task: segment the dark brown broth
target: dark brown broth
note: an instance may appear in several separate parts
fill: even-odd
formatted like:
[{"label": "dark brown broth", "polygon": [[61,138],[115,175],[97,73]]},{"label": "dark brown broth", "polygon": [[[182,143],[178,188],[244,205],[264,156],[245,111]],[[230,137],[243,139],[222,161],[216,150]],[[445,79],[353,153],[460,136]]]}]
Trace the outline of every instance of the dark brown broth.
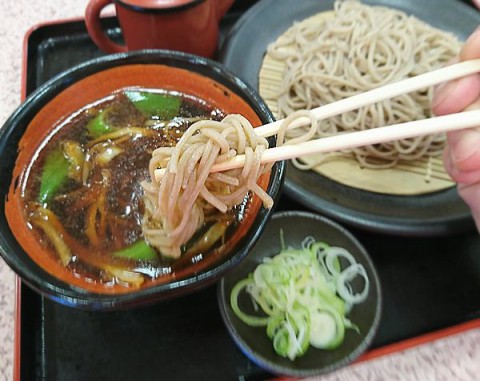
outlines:
[{"label": "dark brown broth", "polygon": [[[73,141],[79,143],[83,151],[87,152],[93,141],[86,128],[89,122],[105,109],[114,110],[109,113],[108,123],[119,129],[126,127],[141,127],[149,132],[145,135],[135,134],[127,138],[105,141],[105,147],[122,150],[105,165],[93,165],[90,169],[86,184],[70,179],[56,192],[54,197],[43,205],[57,216],[69,236],[74,243],[74,247],[69,247],[74,255],[68,266],[74,274],[92,282],[99,282],[107,284],[122,283],[103,270],[102,264],[117,266],[147,275],[147,280],[175,271],[175,266],[183,267],[202,258],[206,253],[179,260],[177,265],[170,260],[162,257],[151,261],[141,261],[111,257],[112,252],[131,245],[143,237],[141,223],[144,208],[143,199],[143,191],[140,182],[149,178],[148,165],[153,150],[158,147],[174,145],[192,122],[189,118],[196,117],[219,120],[223,118],[222,112],[208,105],[202,100],[176,93],[168,95],[181,97],[182,101],[178,115],[165,122],[157,115],[146,116],[138,110],[123,93],[117,93],[83,110],[66,122],[49,137],[47,142],[39,152],[31,166],[23,195],[27,205],[38,204],[41,178],[46,156],[66,141]],[[89,209],[104,194],[104,203],[106,226],[104,236],[99,243],[93,245],[86,232],[88,223]],[[38,235],[41,242],[52,249],[52,255],[56,255],[52,244],[45,232],[30,221],[32,228]],[[234,225],[242,216],[243,207],[239,207],[228,214],[229,224]],[[99,230],[101,216],[97,214],[95,225]],[[31,218],[33,209],[27,206],[26,212]],[[209,220],[216,221],[217,217],[213,216]]]}]

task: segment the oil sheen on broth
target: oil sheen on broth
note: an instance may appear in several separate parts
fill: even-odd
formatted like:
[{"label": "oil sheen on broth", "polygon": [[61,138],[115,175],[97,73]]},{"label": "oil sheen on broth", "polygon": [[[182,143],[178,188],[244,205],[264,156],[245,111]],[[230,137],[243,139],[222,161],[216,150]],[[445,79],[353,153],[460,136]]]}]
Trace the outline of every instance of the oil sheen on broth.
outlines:
[{"label": "oil sheen on broth", "polygon": [[125,89],[86,107],[70,117],[51,133],[35,156],[27,171],[27,179],[23,194],[28,222],[42,244],[78,277],[93,283],[103,283],[107,287],[119,284],[129,287],[139,287],[181,268],[200,261],[214,249],[220,250],[222,243],[231,227],[241,220],[248,198],[243,203],[226,214],[213,211],[206,216],[204,225],[198,232],[182,249],[182,255],[177,261],[164,256],[148,245],[142,234],[142,220],[144,208],[143,189],[140,183],[149,177],[148,165],[153,151],[157,147],[175,145],[188,127],[197,120],[204,119],[221,120],[224,116],[221,111],[212,107],[201,100],[181,93],[147,89]]}]

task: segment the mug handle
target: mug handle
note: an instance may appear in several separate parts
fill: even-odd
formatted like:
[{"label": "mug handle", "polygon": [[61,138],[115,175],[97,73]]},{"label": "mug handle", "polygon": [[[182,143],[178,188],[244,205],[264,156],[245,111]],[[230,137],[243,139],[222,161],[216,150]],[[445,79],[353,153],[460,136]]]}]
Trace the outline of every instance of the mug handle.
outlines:
[{"label": "mug handle", "polygon": [[221,21],[220,20],[234,3],[234,0],[217,0],[217,21]]},{"label": "mug handle", "polygon": [[108,53],[127,52],[127,47],[116,43],[111,40],[104,32],[101,26],[100,19],[100,14],[101,10],[109,4],[114,2],[111,0],[91,0],[88,4],[86,9],[85,18],[86,27],[88,32],[90,36],[97,46],[103,50]]}]

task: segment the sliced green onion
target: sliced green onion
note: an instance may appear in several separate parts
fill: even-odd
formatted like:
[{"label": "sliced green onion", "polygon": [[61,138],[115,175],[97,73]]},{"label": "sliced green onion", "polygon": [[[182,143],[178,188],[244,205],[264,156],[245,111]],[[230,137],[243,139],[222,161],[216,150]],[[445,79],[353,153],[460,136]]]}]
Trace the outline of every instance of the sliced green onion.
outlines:
[{"label": "sliced green onion", "polygon": [[61,147],[57,147],[47,155],[42,171],[40,183],[40,189],[38,199],[41,204],[48,202],[56,192],[67,180],[70,166],[70,163],[65,156]]},{"label": "sliced green onion", "polygon": [[92,119],[87,124],[86,128],[90,136],[94,138],[98,138],[101,136],[114,131],[114,128],[106,122],[106,117],[108,113],[108,109],[101,111]]},{"label": "sliced green onion", "polygon": [[[364,267],[356,262],[353,256],[344,249],[331,246],[324,242],[317,242],[310,237],[305,240],[301,249],[286,248],[281,231],[282,249],[276,256],[265,258],[246,279],[242,279],[233,287],[230,300],[233,311],[243,322],[251,326],[266,326],[266,333],[273,343],[273,347],[277,354],[292,360],[304,354],[310,345],[317,348],[333,350],[343,343],[346,328],[357,330],[359,329],[345,316],[350,307],[365,300],[368,293],[368,279]],[[249,315],[240,309],[238,301],[241,292],[246,292],[266,316]],[[364,287],[361,292],[355,294],[348,283],[358,276],[364,278]],[[342,262],[347,262],[347,266],[342,269]]]},{"label": "sliced green onion", "polygon": [[241,291],[248,285],[253,283],[253,279],[244,279],[236,284],[232,290],[230,299],[232,308],[235,313],[240,320],[247,324],[251,326],[266,326],[268,323],[268,317],[260,317],[249,315],[243,312],[239,307],[238,302],[238,298]]},{"label": "sliced green onion", "polygon": [[182,101],[180,97],[166,94],[162,94],[150,92],[127,90],[125,94],[135,106],[138,110],[148,117],[155,115],[163,119],[172,119],[178,114]]},{"label": "sliced green onion", "polygon": [[310,344],[316,348],[325,349],[333,349],[339,346],[343,342],[345,330],[345,325],[342,318],[336,311],[332,310],[326,311],[319,310],[311,314],[311,321]]},{"label": "sliced green onion", "polygon": [[152,247],[147,244],[145,240],[140,240],[132,245],[120,250],[114,252],[111,254],[115,257],[118,257],[137,260],[143,260],[147,261],[156,259],[158,256],[156,251]]}]

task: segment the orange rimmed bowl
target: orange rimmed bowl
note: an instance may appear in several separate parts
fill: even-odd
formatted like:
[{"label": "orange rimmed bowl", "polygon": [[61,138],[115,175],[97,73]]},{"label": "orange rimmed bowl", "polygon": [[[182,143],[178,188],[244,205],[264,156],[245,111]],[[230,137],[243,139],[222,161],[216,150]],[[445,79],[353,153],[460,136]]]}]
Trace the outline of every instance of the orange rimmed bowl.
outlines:
[{"label": "orange rimmed bowl", "polygon": [[[253,197],[244,218],[227,241],[221,255],[210,256],[206,259],[168,276],[158,278],[145,288],[133,289],[116,286],[107,288],[74,276],[65,268],[42,246],[33,231],[27,226],[24,210],[24,201],[21,196],[24,170],[41,143],[51,130],[65,118],[87,105],[105,97],[117,90],[127,87],[157,88],[177,91],[195,96],[220,109],[226,114],[237,113],[244,115],[255,126],[273,121],[273,117],[268,108],[254,90],[219,64],[210,60],[187,54],[169,51],[151,50],[105,56],[77,66],[59,75],[43,85],[22,103],[6,122],[0,132],[0,154],[2,209],[0,216],[0,254],[14,271],[33,289],[50,298],[65,304],[92,309],[105,309],[127,307],[172,297],[195,291],[213,283],[243,259],[255,244],[271,214],[271,210],[264,209],[259,198]],[[274,199],[278,200],[284,176],[284,163],[276,163],[269,174],[260,178],[259,183]]]}]

